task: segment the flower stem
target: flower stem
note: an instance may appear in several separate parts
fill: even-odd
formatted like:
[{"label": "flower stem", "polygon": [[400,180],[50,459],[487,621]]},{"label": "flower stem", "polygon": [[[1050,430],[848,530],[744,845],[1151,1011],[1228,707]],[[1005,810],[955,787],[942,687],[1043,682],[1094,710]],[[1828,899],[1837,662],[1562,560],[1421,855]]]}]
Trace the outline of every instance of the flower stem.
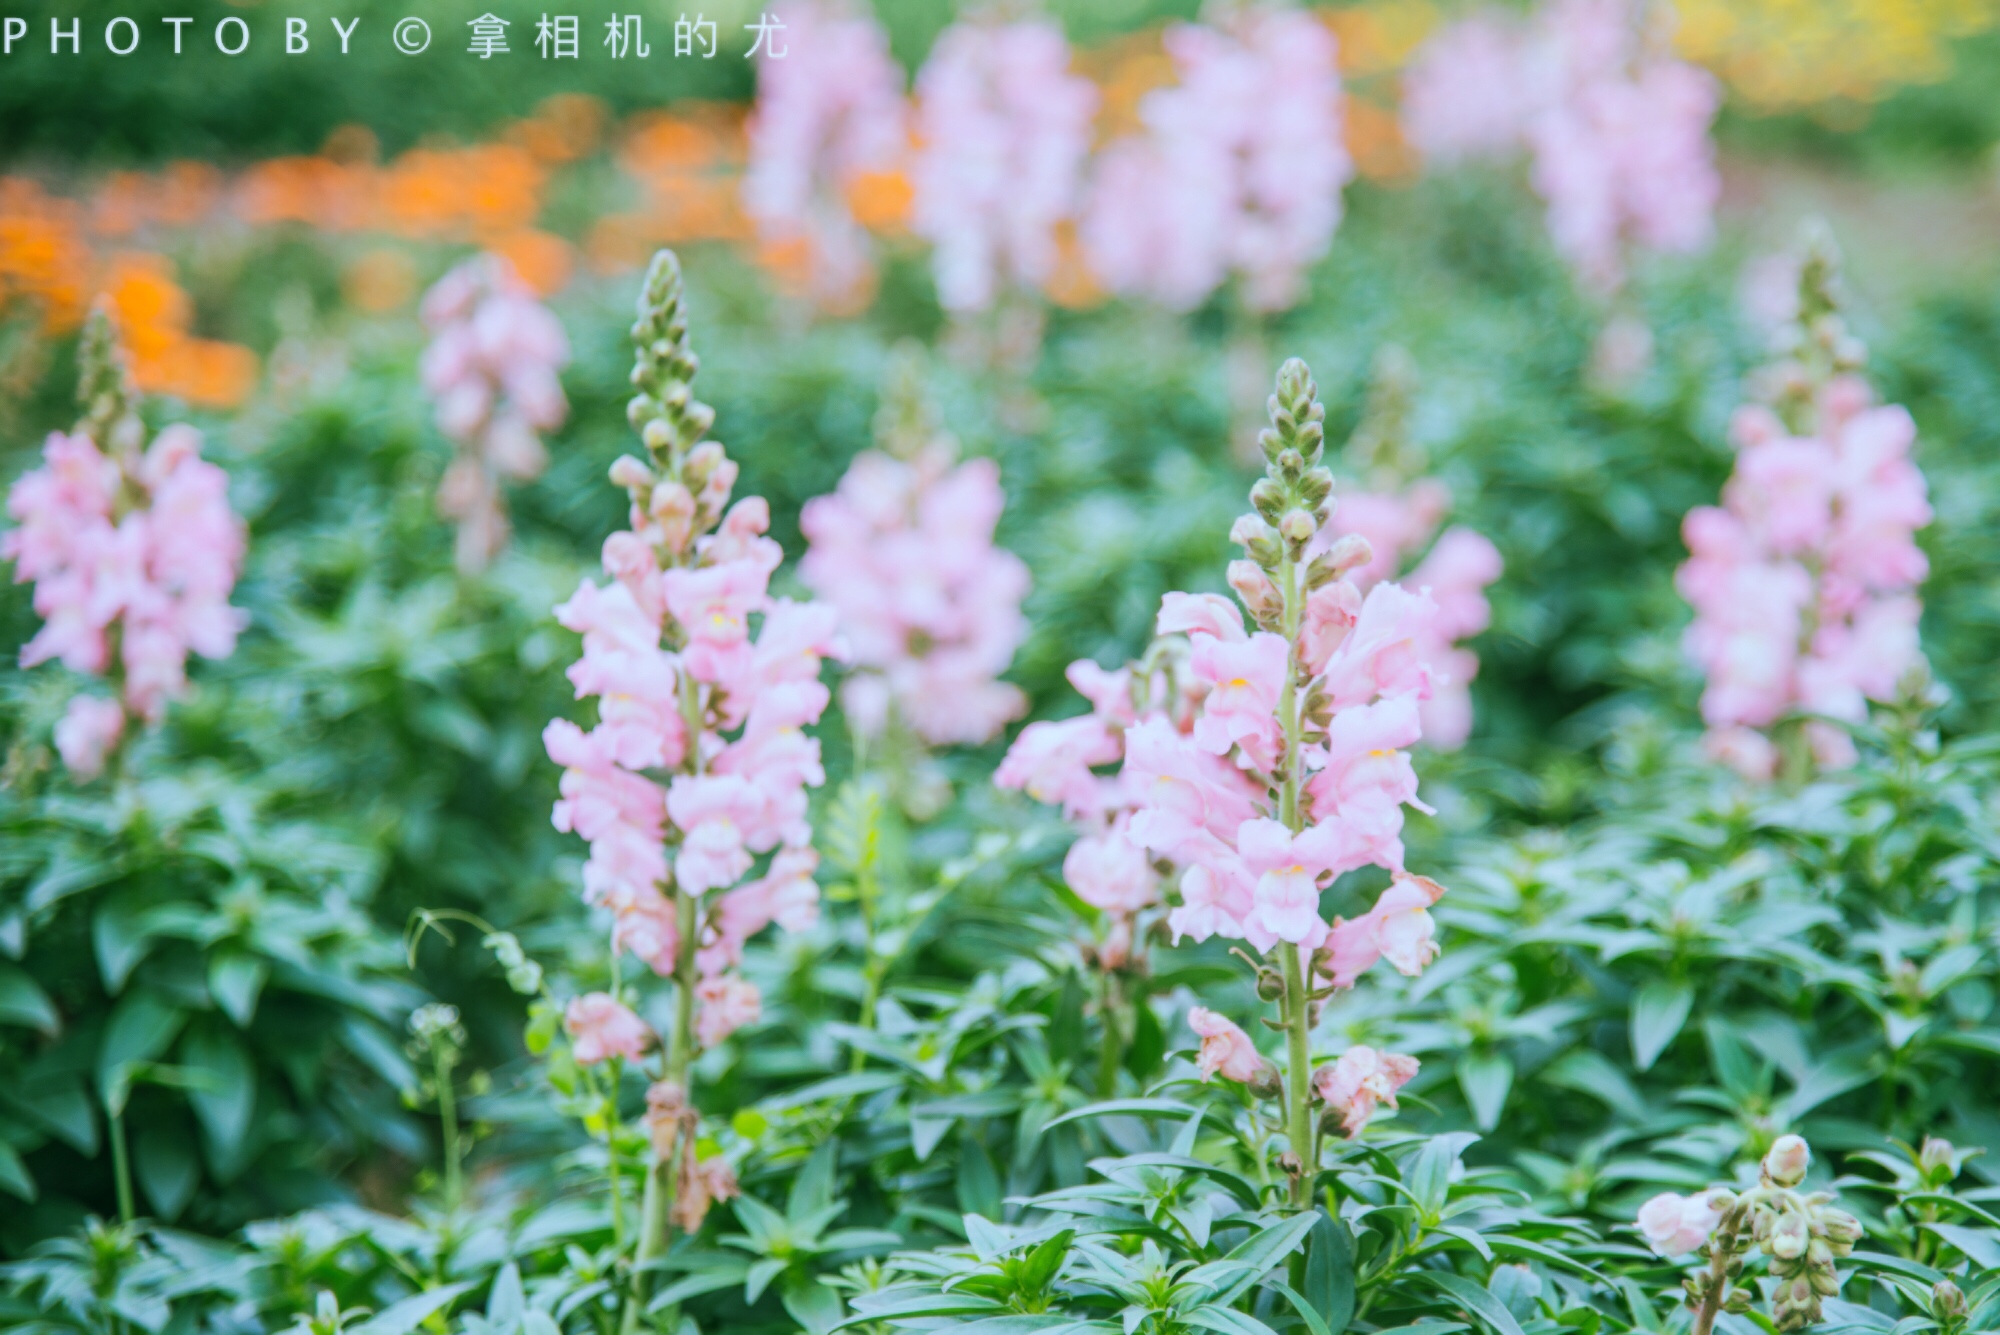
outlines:
[{"label": "flower stem", "polygon": [[1731,1252],[1721,1247],[1712,1247],[1709,1272],[1709,1281],[1700,1307],[1695,1314],[1691,1335],[1710,1335],[1728,1286],[1727,1275]]},{"label": "flower stem", "polygon": [[[685,1125],[677,1128],[664,1159],[657,1153],[647,1173],[641,1209],[640,1231],[629,1298],[621,1321],[621,1335],[633,1335],[647,1297],[647,1265],[663,1251],[667,1238],[667,1210],[678,1194],[678,1166],[686,1159],[680,1139],[690,1132]],[[698,900],[676,888],[674,892],[678,932],[675,1023],[666,1056],[665,1079],[688,1091],[692,1056],[698,913]]]},{"label": "flower stem", "polygon": [[123,1116],[121,1111],[112,1112],[109,1119],[116,1193],[121,1223],[130,1224],[136,1216],[134,1197]]},{"label": "flower stem", "polygon": [[1098,1098],[1109,1099],[1115,1096],[1117,1073],[1123,1059],[1122,1038],[1119,1022],[1119,1000],[1116,976],[1108,969],[1103,971],[1103,992],[1101,1002],[1101,1017],[1103,1032],[1098,1078]]},{"label": "flower stem", "polygon": [[445,1060],[441,1048],[433,1046],[434,1071],[441,1122],[443,1152],[445,1159],[445,1194],[448,1211],[456,1212],[462,1200],[462,1184],[459,1143],[459,1129],[450,1067]]},{"label": "flower stem", "polygon": [[1314,1142],[1311,1112],[1310,1001],[1307,992],[1301,947],[1288,941],[1277,945],[1285,976],[1283,1011],[1287,1040],[1288,1069],[1285,1081],[1287,1108],[1287,1132],[1292,1151],[1299,1158],[1300,1170],[1292,1185],[1292,1205],[1302,1208],[1310,1202],[1317,1165],[1308,1157],[1314,1153]]}]

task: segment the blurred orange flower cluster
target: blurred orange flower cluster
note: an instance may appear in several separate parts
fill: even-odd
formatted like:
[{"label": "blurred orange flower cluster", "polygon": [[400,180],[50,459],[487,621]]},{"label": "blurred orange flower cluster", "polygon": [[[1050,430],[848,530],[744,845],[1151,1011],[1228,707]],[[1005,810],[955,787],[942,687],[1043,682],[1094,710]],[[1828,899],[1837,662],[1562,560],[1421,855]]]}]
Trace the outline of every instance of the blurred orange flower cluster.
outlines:
[{"label": "blurred orange flower cluster", "polygon": [[593,225],[584,246],[593,264],[602,270],[637,267],[662,243],[747,240],[752,234],[738,201],[738,177],[745,155],[744,108],[730,104],[690,102],[678,105],[673,112],[647,111],[627,119],[619,134],[614,157],[619,167],[640,189],[636,207],[603,215]]},{"label": "blurred orange flower cluster", "polygon": [[158,255],[127,253],[112,256],[101,286],[119,313],[131,355],[133,375],[142,391],[177,396],[201,407],[228,408],[242,403],[255,386],[259,361],[253,351],[238,344],[194,337],[190,331],[194,307],[186,292],[175,282],[170,263]]},{"label": "blurred orange flower cluster", "polygon": [[1713,69],[1750,103],[1769,108],[1809,106],[1834,100],[1872,102],[1901,86],[1938,81],[1951,72],[1949,41],[1988,29],[2000,21],[2000,0],[1679,0],[1680,25],[1676,45],[1687,58]]}]

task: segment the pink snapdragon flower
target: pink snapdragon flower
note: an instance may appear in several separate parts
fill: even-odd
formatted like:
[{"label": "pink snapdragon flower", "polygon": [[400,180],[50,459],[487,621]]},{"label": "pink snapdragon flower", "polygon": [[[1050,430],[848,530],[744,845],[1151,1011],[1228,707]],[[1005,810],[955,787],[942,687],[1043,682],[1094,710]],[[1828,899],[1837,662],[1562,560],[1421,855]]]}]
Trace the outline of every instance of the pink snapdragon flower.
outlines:
[{"label": "pink snapdragon flower", "polygon": [[113,677],[120,701],[78,698],[56,729],[57,750],[79,779],[96,777],[127,732],[123,716],[151,725],[162,721],[168,702],[187,694],[185,663],[190,652],[215,660],[231,654],[246,616],[227,602],[246,553],[246,527],[228,503],[226,473],[200,457],[201,435],[183,423],[165,427],[147,447],[133,388],[108,314],[99,311],[88,326],[81,355],[86,418],[74,432],[51,434],[44,447],[42,465],[23,474],[8,492],[7,510],[18,526],[0,535],[0,559],[13,560],[15,581],[35,583],[33,605],[44,624],[21,650],[24,668],[54,659],[81,675]]},{"label": "pink snapdragon flower", "polygon": [[1670,1259],[1688,1254],[1706,1242],[1720,1220],[1722,1212],[1710,1199],[1712,1193],[1705,1192],[1685,1197],[1673,1192],[1663,1192],[1649,1199],[1638,1211],[1637,1224],[1648,1245],[1660,1257]]},{"label": "pink snapdragon flower", "polygon": [[1416,1058],[1358,1045],[1347,1050],[1337,1061],[1314,1072],[1313,1091],[1329,1110],[1342,1113],[1342,1128],[1351,1137],[1359,1134],[1380,1105],[1397,1109],[1396,1093],[1418,1073],[1420,1064]]},{"label": "pink snapdragon flower", "polygon": [[988,309],[1004,284],[1037,290],[1052,278],[1057,254],[1056,227],[1076,213],[1098,95],[1092,83],[1070,71],[1070,51],[1060,28],[1044,19],[998,24],[958,22],[941,33],[916,81],[916,150],[912,163],[912,230],[931,242],[940,305],[953,313]]},{"label": "pink snapdragon flower", "polygon": [[704,1049],[716,1046],[739,1028],[757,1021],[761,1016],[761,994],[755,985],[737,975],[704,978],[696,987],[698,1009],[695,1024],[695,1039]]},{"label": "pink snapdragon flower", "polygon": [[1026,564],[992,540],[1004,503],[997,466],[987,458],[954,463],[955,443],[937,432],[900,458],[884,449],[858,455],[834,493],[807,501],[799,524],[810,545],[799,569],[803,582],[836,610],[857,671],[842,686],[842,701],[850,722],[864,736],[880,736],[894,719],[931,746],[987,742],[1026,708],[1021,690],[999,679],[1028,630],[1019,607],[1031,584]]},{"label": "pink snapdragon flower", "polygon": [[548,459],[539,434],[561,427],[569,408],[558,377],[570,354],[561,325],[504,258],[486,253],[453,268],[425,295],[420,314],[434,335],[419,364],[424,388],[436,400],[436,425],[458,449],[440,484],[439,509],[458,524],[455,553],[459,570],[470,574],[486,568],[505,546],[510,531],[502,488],[504,481],[529,481],[543,472]]},{"label": "pink snapdragon flower", "polygon": [[1188,1014],[1189,1027],[1202,1039],[1196,1065],[1204,1083],[1216,1075],[1242,1084],[1256,1079],[1267,1065],[1247,1033],[1224,1016],[1203,1007],[1193,1007]]},{"label": "pink snapdragon flower", "polygon": [[1417,976],[1440,952],[1435,940],[1435,924],[1428,911],[1443,895],[1443,887],[1426,877],[1398,873],[1367,915],[1355,920],[1336,919],[1329,933],[1330,952],[1323,969],[1336,987],[1349,987],[1379,960],[1386,958],[1404,976]]},{"label": "pink snapdragon flower", "polygon": [[[599,722],[589,731],[565,719],[550,723],[543,736],[550,757],[565,768],[553,822],[590,842],[583,878],[585,900],[610,915],[612,947],[700,994],[697,1040],[709,1046],[758,1014],[756,989],[733,974],[747,940],[768,925],[803,931],[816,920],[818,896],[805,790],[825,782],[817,740],[806,734],[831,699],[819,677],[823,658],[843,654],[833,608],[770,597],[767,584],[783,553],[767,535],[769,508],[759,497],[731,501],[737,467],[704,434],[714,414],[687,392],[692,372],[677,264],[663,251],[649,272],[635,335],[639,348],[631,416],[646,443],[646,458],[621,457],[610,472],[631,500],[627,527],[603,544],[604,584],[587,579],[555,613],[560,624],[582,635],[582,656],[568,671],[578,698],[596,698]],[[764,873],[746,881],[766,854]]]},{"label": "pink snapdragon flower", "polygon": [[1494,14],[1477,15],[1443,29],[1416,55],[1405,78],[1403,125],[1407,139],[1432,161],[1503,156],[1524,145],[1531,153],[1533,185],[1547,203],[1548,225],[1556,247],[1591,287],[1608,292],[1622,286],[1628,248],[1686,254],[1709,242],[1721,184],[1708,131],[1721,102],[1718,85],[1708,73],[1672,57],[1635,0],[1549,0],[1524,28]]},{"label": "pink snapdragon flower", "polygon": [[652,1031],[639,1016],[606,992],[593,992],[573,999],[564,1011],[564,1029],[571,1036],[576,1061],[588,1067],[615,1055],[630,1061],[638,1061],[653,1041]]},{"label": "pink snapdragon flower", "polygon": [[[1917,631],[1921,608],[1915,592],[1929,568],[1914,535],[1932,519],[1924,477],[1911,458],[1915,426],[1902,407],[1876,405],[1859,369],[1865,350],[1845,331],[1836,312],[1830,254],[1819,252],[1797,269],[1801,286],[1793,326],[1777,334],[1785,353],[1760,378],[1775,402],[1743,406],[1731,423],[1738,461],[1718,507],[1698,507],[1682,524],[1690,557],[1676,573],[1676,586],[1696,612],[1684,645],[1707,679],[1701,702],[1707,753],[1754,779],[1770,779],[1783,758],[1767,732],[1796,712],[1844,722],[1862,722],[1870,703],[1895,700],[1905,674],[1923,663]],[[1843,730],[1814,721],[1804,726],[1804,739],[1819,765],[1835,768],[1852,762],[1854,749]]]},{"label": "pink snapdragon flower", "polygon": [[1179,311],[1196,307],[1233,274],[1243,279],[1242,300],[1254,311],[1282,310],[1300,299],[1307,269],[1326,254],[1342,215],[1342,190],[1354,171],[1342,136],[1342,93],[1332,33],[1309,12],[1246,7],[1223,28],[1177,23],[1163,37],[1179,82],[1147,94],[1139,108],[1145,131],[1113,143],[1099,156],[1079,234],[1095,275],[1114,293],[1147,297]]},{"label": "pink snapdragon flower", "polygon": [[872,246],[850,203],[850,194],[870,176],[899,170],[907,150],[902,72],[890,54],[887,35],[862,7],[831,0],[794,0],[774,11],[785,25],[786,55],[759,55],[756,103],[748,125],[749,157],[742,184],[742,203],[766,245],[803,248],[807,262],[807,294],[818,304],[840,308],[868,290],[873,278]]}]

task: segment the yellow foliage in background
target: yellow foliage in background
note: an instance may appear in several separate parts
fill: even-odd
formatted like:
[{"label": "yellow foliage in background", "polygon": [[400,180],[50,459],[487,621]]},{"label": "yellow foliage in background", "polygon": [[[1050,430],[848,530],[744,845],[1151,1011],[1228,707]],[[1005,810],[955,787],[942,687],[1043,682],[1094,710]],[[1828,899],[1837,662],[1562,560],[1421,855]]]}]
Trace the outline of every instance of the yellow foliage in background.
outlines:
[{"label": "yellow foliage in background", "polygon": [[1873,101],[1905,85],[1939,81],[1951,73],[1949,41],[1989,28],[2000,20],[2000,0],[1680,0],[1677,45],[1684,56],[1715,71],[1748,103],[1767,108],[1807,106],[1837,99]]}]

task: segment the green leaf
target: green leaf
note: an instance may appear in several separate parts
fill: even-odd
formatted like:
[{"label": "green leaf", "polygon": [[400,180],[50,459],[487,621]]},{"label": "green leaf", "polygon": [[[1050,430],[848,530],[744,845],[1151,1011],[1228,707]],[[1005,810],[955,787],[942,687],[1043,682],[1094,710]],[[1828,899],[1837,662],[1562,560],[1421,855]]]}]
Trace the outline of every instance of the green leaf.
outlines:
[{"label": "green leaf", "polygon": [[798,1171],[787,1198],[786,1215],[795,1220],[831,1206],[835,1200],[837,1171],[840,1149],[837,1137],[829,1137],[817,1146]]},{"label": "green leaf", "polygon": [[1357,1281],[1353,1235],[1345,1221],[1336,1219],[1320,1208],[1307,1240],[1307,1260],[1304,1277],[1304,1295],[1321,1320],[1326,1335],[1342,1335],[1352,1318],[1355,1306]]},{"label": "green leaf", "polygon": [[1630,1037],[1635,1067],[1642,1071],[1649,1070],[1661,1053],[1681,1031],[1691,1010],[1694,994],[1690,984],[1656,980],[1640,988],[1633,1001],[1630,1016]]},{"label": "green leaf", "polygon": [[145,912],[125,898],[99,906],[93,917],[91,926],[93,947],[106,990],[114,996],[121,991],[131,972],[150,949],[153,937],[147,926]]},{"label": "green leaf", "polygon": [[1337,1335],[1330,1328],[1327,1323],[1304,1297],[1281,1281],[1273,1280],[1268,1283],[1270,1288],[1285,1298],[1306,1325],[1310,1335]]},{"label": "green leaf", "polygon": [[185,1013],[146,988],[126,993],[114,1007],[100,1043],[97,1070],[100,1088],[113,1114],[123,1111],[134,1067],[158,1057],[169,1045],[185,1020]]},{"label": "green leaf", "polygon": [[658,1311],[689,1298],[734,1287],[743,1282],[750,1268],[748,1260],[715,1263],[668,1286],[652,1297],[647,1306],[648,1311]]},{"label": "green leaf", "polygon": [[409,1335],[432,1316],[445,1309],[462,1294],[474,1286],[472,1281],[456,1283],[416,1294],[397,1302],[382,1310],[371,1319],[349,1329],[348,1335]]},{"label": "green leaf", "polygon": [[1260,1230],[1233,1249],[1219,1262],[1235,1262],[1249,1267],[1221,1285],[1217,1290],[1212,1301],[1219,1304],[1232,1302],[1251,1287],[1274,1266],[1297,1251],[1319,1218],[1319,1211],[1289,1217]]},{"label": "green leaf", "polygon": [[1178,1319],[1183,1324],[1217,1332],[1221,1335],[1276,1335],[1272,1328],[1256,1318],[1216,1304],[1209,1304],[1178,1314]]},{"label": "green leaf", "polygon": [[1966,1256],[1979,1269],[1987,1271],[2000,1270],[2000,1239],[1987,1232],[1958,1225],[1926,1222],[1919,1226],[1937,1235]]},{"label": "green leaf", "polygon": [[487,1302],[485,1315],[490,1322],[509,1331],[522,1322],[526,1308],[524,1291],[518,1266],[510,1260],[501,1270],[495,1279]]},{"label": "green leaf", "polygon": [[61,1024],[54,1006],[46,993],[25,970],[10,964],[0,964],[0,1024],[8,1024],[35,1029],[50,1037],[56,1034]]},{"label": "green leaf", "polygon": [[1159,1066],[1167,1050],[1167,1040],[1153,1008],[1142,1002],[1134,1007],[1133,1033],[1124,1055],[1124,1065],[1143,1086]]},{"label": "green leaf", "polygon": [[1002,1212],[1003,1206],[1001,1181],[991,1158],[982,1144],[968,1134],[961,1139],[956,1184],[957,1201],[962,1212],[996,1219]]},{"label": "green leaf", "polygon": [[1436,1219],[1448,1198],[1451,1171],[1458,1158],[1455,1143],[1447,1137],[1431,1137],[1415,1154],[1404,1171],[1404,1184],[1427,1219]]},{"label": "green leaf", "polygon": [[1545,1083],[1587,1094],[1603,1102],[1614,1111],[1634,1120],[1643,1120],[1646,1115],[1644,1100],[1627,1075],[1617,1066],[1594,1049],[1575,1049],[1538,1073],[1536,1078]]},{"label": "green leaf", "polygon": [[844,1315],[843,1304],[838,1294],[815,1277],[784,1285],[780,1291],[781,1303],[788,1314],[810,1335],[826,1335],[840,1323]]},{"label": "green leaf", "polygon": [[0,1140],[0,1189],[24,1201],[34,1202],[38,1195],[36,1183],[13,1146],[4,1140]]},{"label": "green leaf", "polygon": [[160,1218],[169,1222],[177,1218],[192,1197],[199,1180],[199,1170],[190,1138],[185,1132],[183,1115],[168,1121],[152,1121],[137,1130],[133,1145],[134,1175]]},{"label": "green leaf", "polygon": [[1457,1063],[1457,1079],[1473,1113],[1476,1124],[1481,1131],[1490,1131],[1497,1125],[1514,1078],[1514,1066],[1509,1058],[1499,1053],[1473,1053],[1465,1056]]},{"label": "green leaf", "polygon": [[931,1293],[912,1298],[901,1299],[877,1305],[871,1302],[867,1311],[860,1311],[841,1322],[834,1330],[883,1321],[899,1321],[930,1317],[983,1315],[1004,1312],[1000,1302],[966,1293]]},{"label": "green leaf", "polygon": [[784,1258],[765,1258],[751,1262],[744,1277],[744,1302],[754,1306],[769,1285],[785,1271],[789,1263]]},{"label": "green leaf", "polygon": [[252,1021],[270,968],[265,960],[239,949],[223,948],[215,953],[210,962],[208,977],[209,991],[221,1010],[240,1027],[247,1027]]},{"label": "green leaf", "polygon": [[1195,1107],[1177,1100],[1161,1098],[1129,1098],[1096,1102],[1049,1120],[1044,1129],[1051,1128],[1073,1121],[1103,1116],[1128,1115],[1140,1115],[1185,1117],[1197,1112]]},{"label": "green leaf", "polygon": [[1406,1278],[1431,1285],[1442,1291],[1475,1318],[1488,1326],[1499,1335],[1524,1335],[1521,1326],[1510,1311],[1488,1290],[1468,1279],[1450,1272],[1425,1270],[1407,1272]]},{"label": "green leaf", "polygon": [[240,1145],[248,1136],[256,1102],[257,1084],[255,1063],[239,1036],[213,1019],[190,1028],[177,1053],[181,1064],[196,1073],[197,1079],[189,1089],[189,1101],[214,1145],[225,1148]]}]

